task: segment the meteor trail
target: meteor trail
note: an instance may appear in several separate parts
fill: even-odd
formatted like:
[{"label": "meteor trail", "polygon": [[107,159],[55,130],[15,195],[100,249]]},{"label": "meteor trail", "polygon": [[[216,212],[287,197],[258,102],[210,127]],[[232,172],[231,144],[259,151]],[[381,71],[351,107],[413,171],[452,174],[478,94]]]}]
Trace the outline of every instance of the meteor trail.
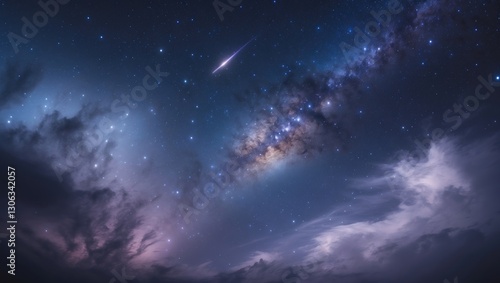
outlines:
[{"label": "meteor trail", "polygon": [[217,72],[217,71],[223,67],[234,57],[243,49],[257,37],[255,36],[246,43],[235,52],[227,59],[220,64],[212,73],[213,74]]}]

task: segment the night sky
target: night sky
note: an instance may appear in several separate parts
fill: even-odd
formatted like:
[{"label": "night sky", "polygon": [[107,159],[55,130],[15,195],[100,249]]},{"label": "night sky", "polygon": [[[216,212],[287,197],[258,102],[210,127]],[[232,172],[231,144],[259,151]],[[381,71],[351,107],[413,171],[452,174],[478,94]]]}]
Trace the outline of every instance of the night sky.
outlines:
[{"label": "night sky", "polygon": [[146,283],[169,282],[367,282],[451,282],[455,283],[500,282],[500,1],[428,0],[257,1],[243,0],[189,1],[97,1],[57,0],[25,1],[0,1],[0,166],[15,168],[15,208],[16,214],[15,275],[8,274],[7,174],[3,178],[0,221],[1,282],[115,282]]}]

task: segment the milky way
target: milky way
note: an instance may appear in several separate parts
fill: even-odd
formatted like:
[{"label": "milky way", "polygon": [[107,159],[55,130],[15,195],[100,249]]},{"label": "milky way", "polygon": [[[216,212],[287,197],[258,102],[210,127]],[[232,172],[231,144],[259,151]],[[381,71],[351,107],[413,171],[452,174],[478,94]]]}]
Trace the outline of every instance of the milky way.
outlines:
[{"label": "milky way", "polygon": [[[388,29],[377,38],[375,44],[368,44],[363,53],[355,53],[356,57],[348,57],[349,60],[332,70],[285,81],[271,94],[258,93],[253,95],[246,102],[252,106],[252,116],[242,133],[236,133],[236,139],[227,153],[221,153],[227,160],[210,174],[214,180],[216,184],[222,184],[221,189],[234,182],[257,176],[277,163],[292,159],[313,157],[324,151],[343,151],[347,149],[352,129],[356,106],[364,94],[363,83],[369,80],[389,62],[398,63],[398,55],[416,48],[414,39],[432,35],[429,29],[438,24],[439,18],[444,16],[452,18],[450,5],[457,5],[453,1],[442,7],[440,3],[433,1],[416,8],[410,6],[405,9],[411,11],[407,18],[398,20],[410,23],[404,27],[393,25],[385,28]],[[453,21],[444,20],[444,24],[453,24]],[[397,34],[397,29],[404,30],[404,34]],[[256,97],[258,101],[250,101]],[[203,189],[204,184],[198,186]],[[206,208],[202,203],[200,207]],[[213,183],[208,183],[211,188]],[[400,10],[405,8],[401,5]]]}]

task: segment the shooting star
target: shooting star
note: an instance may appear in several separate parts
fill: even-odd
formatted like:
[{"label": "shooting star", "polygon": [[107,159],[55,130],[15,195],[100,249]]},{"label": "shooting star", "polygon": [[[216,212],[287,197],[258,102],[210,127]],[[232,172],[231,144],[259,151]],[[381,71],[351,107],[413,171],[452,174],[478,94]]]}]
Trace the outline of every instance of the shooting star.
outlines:
[{"label": "shooting star", "polygon": [[242,50],[256,38],[256,36],[255,36],[246,43],[235,52],[227,59],[220,64],[220,65],[211,73],[214,74],[220,69],[229,63],[232,58],[233,58]]}]

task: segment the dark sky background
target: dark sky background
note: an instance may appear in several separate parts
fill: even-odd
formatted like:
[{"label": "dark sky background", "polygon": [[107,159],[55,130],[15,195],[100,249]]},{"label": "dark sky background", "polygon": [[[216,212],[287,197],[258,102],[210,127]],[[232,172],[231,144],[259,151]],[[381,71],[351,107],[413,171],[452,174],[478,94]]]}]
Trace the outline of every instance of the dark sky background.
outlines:
[{"label": "dark sky background", "polygon": [[[16,276],[6,274],[7,239],[1,237],[1,282],[287,282],[500,282],[500,205],[500,113],[500,1],[427,0],[423,1],[231,1],[183,1],[46,1],[46,13],[36,1],[1,1],[0,14],[0,165],[16,169]],[[0,195],[2,228],[7,220],[7,192]]]}]

